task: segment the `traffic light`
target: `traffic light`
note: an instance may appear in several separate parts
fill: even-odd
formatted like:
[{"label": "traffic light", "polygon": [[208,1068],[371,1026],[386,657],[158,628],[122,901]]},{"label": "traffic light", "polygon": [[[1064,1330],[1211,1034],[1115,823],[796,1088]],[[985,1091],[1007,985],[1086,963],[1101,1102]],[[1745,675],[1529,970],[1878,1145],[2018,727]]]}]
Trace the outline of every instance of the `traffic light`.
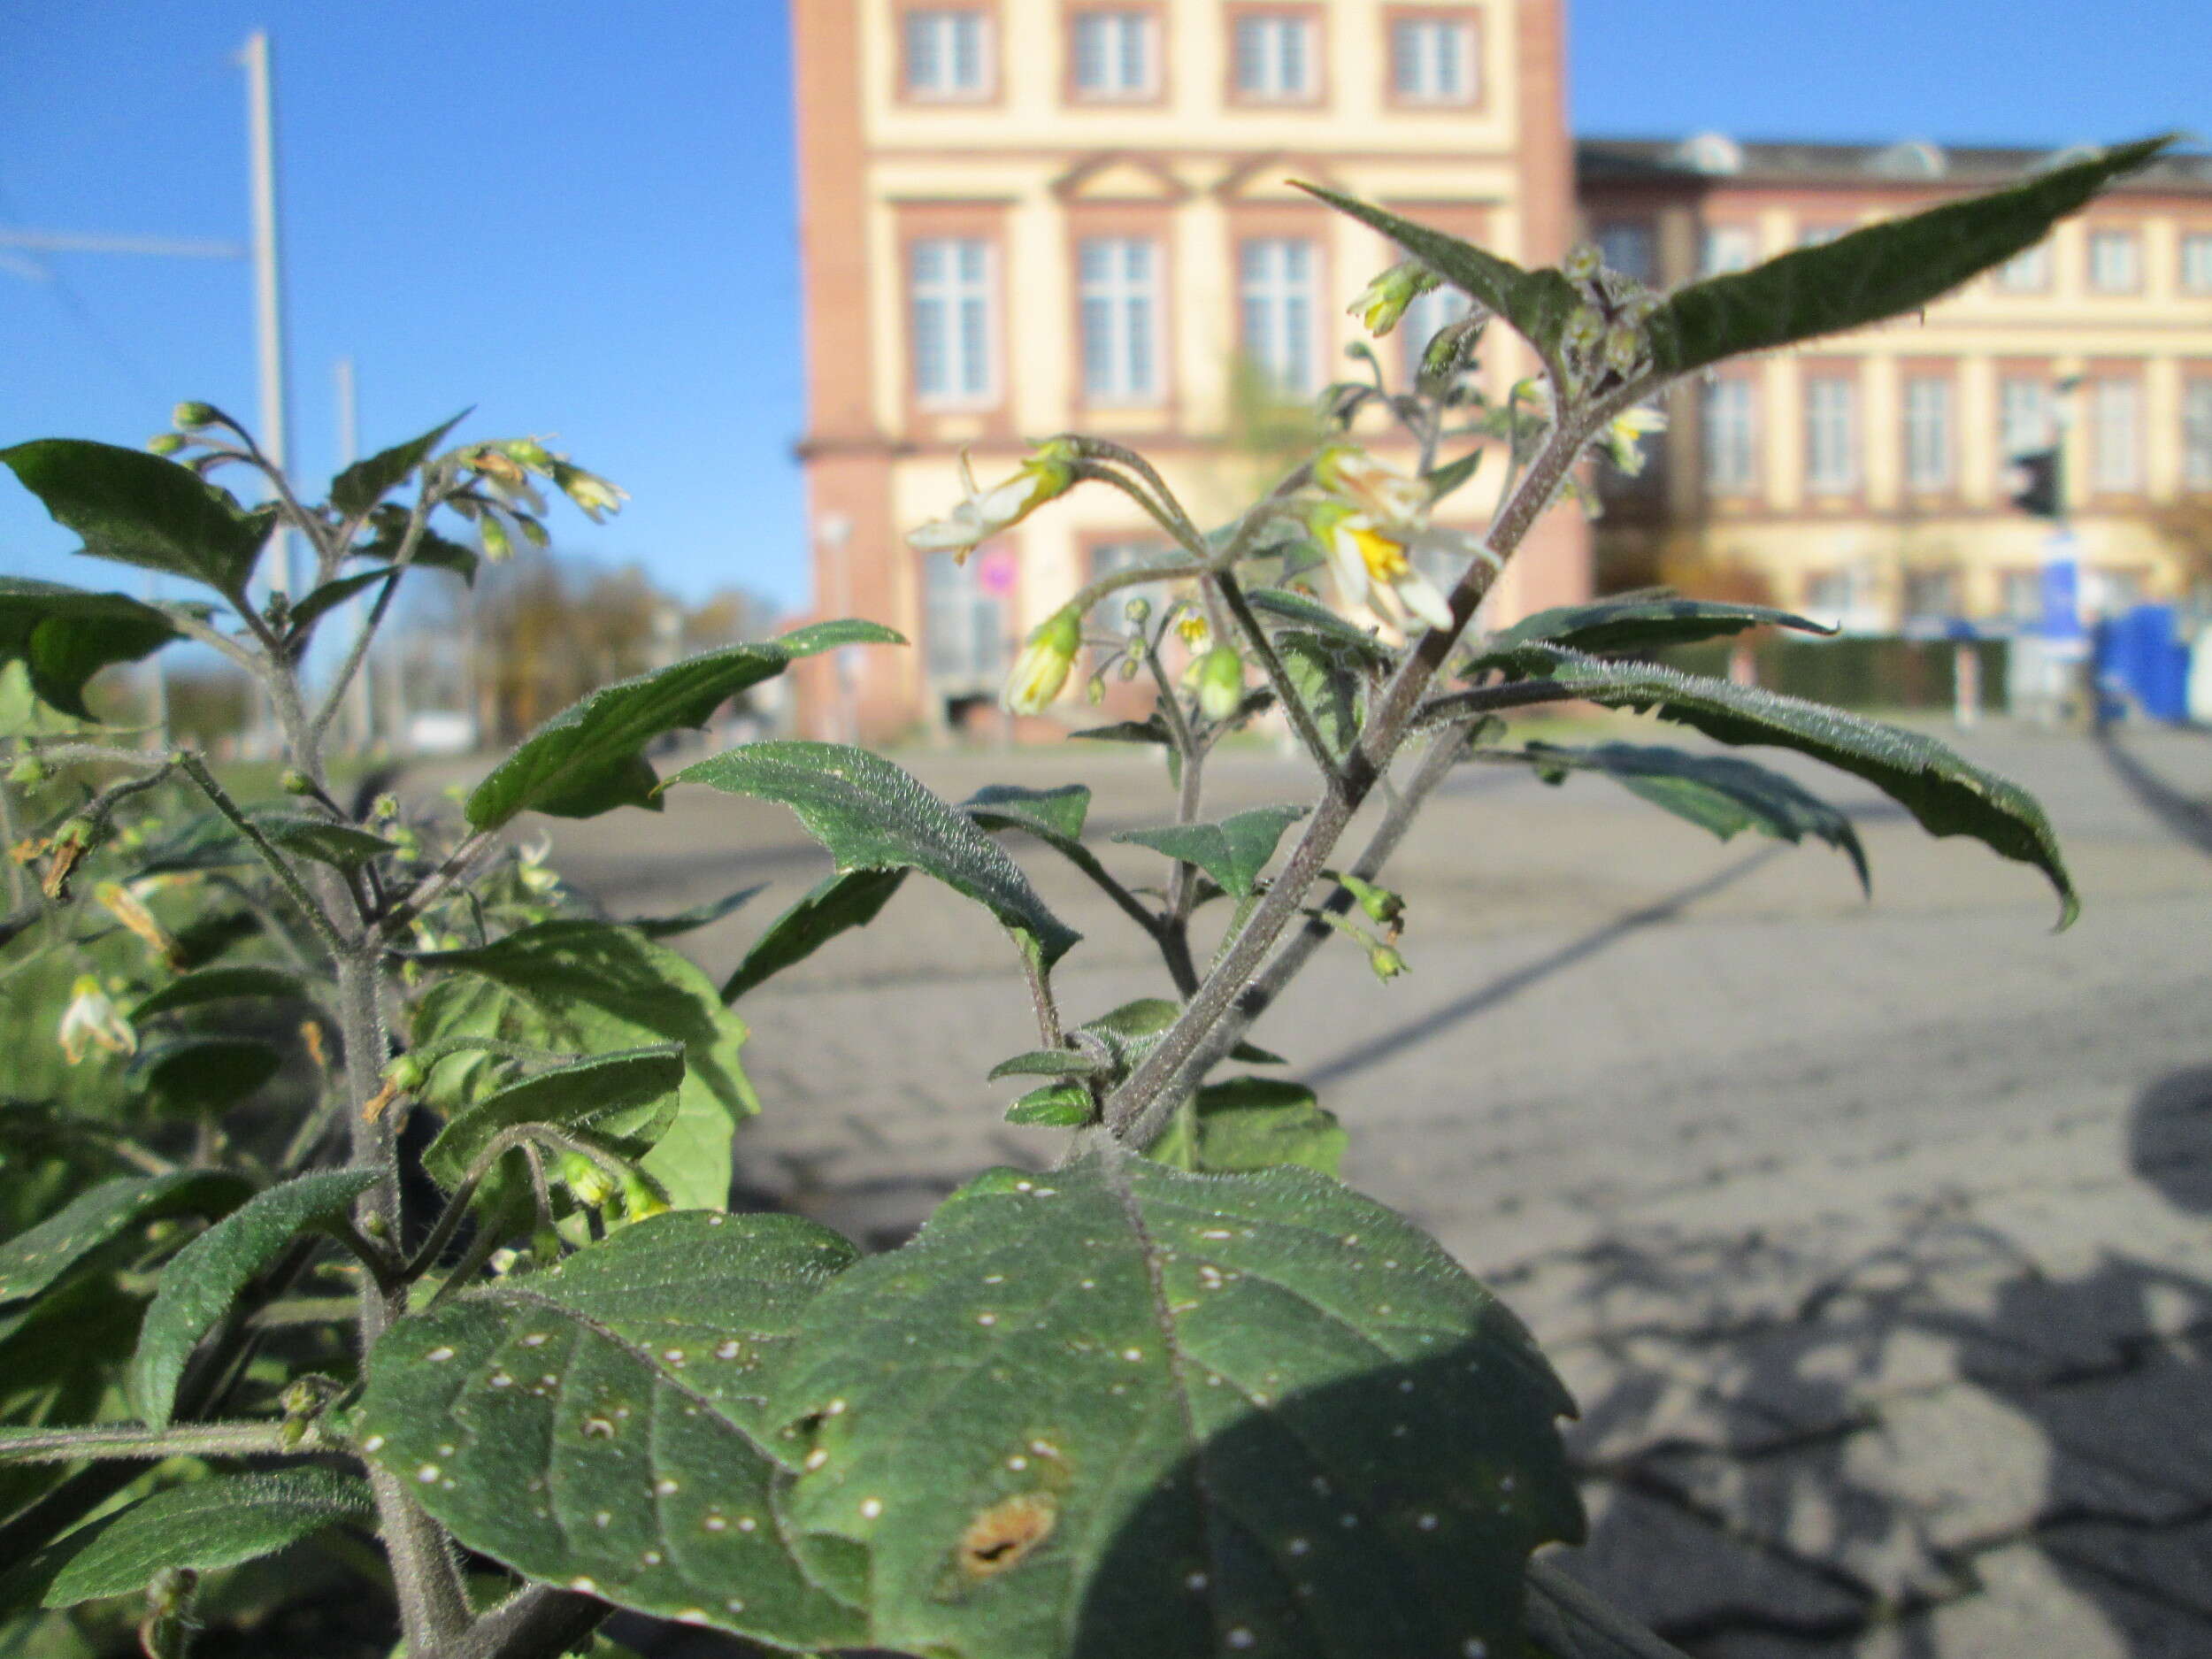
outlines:
[{"label": "traffic light", "polygon": [[2061,449],[2055,448],[2013,456],[2008,484],[2012,488],[2011,504],[2022,511],[2056,521],[2063,517],[2063,495]]}]

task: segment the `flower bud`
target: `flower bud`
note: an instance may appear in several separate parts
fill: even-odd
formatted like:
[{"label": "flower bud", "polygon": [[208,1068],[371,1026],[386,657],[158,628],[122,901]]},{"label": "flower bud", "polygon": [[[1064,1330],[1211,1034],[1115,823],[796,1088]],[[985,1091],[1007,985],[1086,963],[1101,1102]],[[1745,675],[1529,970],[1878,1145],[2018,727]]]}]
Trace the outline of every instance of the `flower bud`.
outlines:
[{"label": "flower bud", "polygon": [[280,776],[280,786],[284,792],[295,795],[308,795],[315,793],[315,786],[304,772],[296,769],[287,769]]},{"label": "flower bud", "polygon": [[557,1175],[579,1202],[591,1209],[603,1209],[620,1191],[620,1186],[594,1160],[579,1154],[563,1153],[558,1162]]},{"label": "flower bud", "polygon": [[1562,270],[1566,276],[1576,282],[1586,282],[1595,278],[1602,268],[1602,258],[1599,249],[1588,242],[1582,242],[1571,249],[1562,262]]},{"label": "flower bud", "polygon": [[1122,659],[1118,671],[1119,678],[1125,682],[1135,680],[1141,671],[1141,665],[1138,658],[1133,656],[1126,656]]},{"label": "flower bud", "polygon": [[1002,697],[1002,704],[1010,714],[1038,714],[1060,694],[1081,642],[1079,617],[1071,606],[1056,612],[1034,630],[1009,676]]},{"label": "flower bud", "polygon": [[1358,319],[1370,332],[1379,338],[1391,333],[1417,297],[1440,286],[1439,277],[1418,259],[1407,259],[1374,277],[1348,310],[1349,314]]},{"label": "flower bud", "polygon": [[1354,898],[1366,915],[1378,924],[1388,927],[1395,927],[1403,921],[1404,905],[1402,897],[1393,891],[1371,883],[1348,872],[1334,878]]},{"label": "flower bud", "polygon": [[1213,648],[1200,661],[1196,672],[1198,703],[1201,711],[1209,719],[1220,722],[1233,717],[1243,700],[1245,669],[1244,662],[1234,648],[1225,644]]},{"label": "flower bud", "polygon": [[35,756],[27,756],[15,761],[7,773],[7,781],[19,786],[35,787],[48,781],[53,774],[53,769],[48,763]]},{"label": "flower bud", "polygon": [[177,403],[173,411],[172,419],[174,426],[181,430],[190,430],[213,424],[221,419],[219,411],[207,403],[193,400]]},{"label": "flower bud", "polygon": [[1133,626],[1141,626],[1148,622],[1151,612],[1151,602],[1141,596],[1135,596],[1127,601],[1124,608],[1125,619]]},{"label": "flower bud", "polygon": [[1103,703],[1106,687],[1103,673],[1094,673],[1087,680],[1086,686],[1086,700],[1092,706],[1095,707]]},{"label": "flower bud", "polygon": [[1486,315],[1479,313],[1455,320],[1433,335],[1425,348],[1420,367],[1420,376],[1431,380],[1445,380],[1469,366],[1487,320]]},{"label": "flower bud", "polygon": [[181,434],[173,431],[157,434],[148,440],[145,448],[153,454],[165,457],[175,454],[184,448],[187,441]]},{"label": "flower bud", "polygon": [[495,513],[488,511],[480,514],[478,520],[479,535],[485,557],[494,563],[503,562],[511,556],[513,549],[511,541],[504,526]]},{"label": "flower bud", "polygon": [[1593,307],[1582,306],[1571,314],[1563,326],[1562,341],[1571,349],[1586,352],[1595,349],[1602,342],[1606,324],[1601,314]]},{"label": "flower bud", "polygon": [[1607,367],[1624,378],[1631,376],[1642,365],[1647,355],[1647,344],[1642,331],[1632,325],[1617,324],[1607,330],[1603,345],[1603,357]]},{"label": "flower bud", "polygon": [[1385,944],[1377,944],[1369,950],[1369,961],[1371,968],[1379,981],[1386,982],[1409,972],[1408,965],[1401,955],[1393,948]]}]

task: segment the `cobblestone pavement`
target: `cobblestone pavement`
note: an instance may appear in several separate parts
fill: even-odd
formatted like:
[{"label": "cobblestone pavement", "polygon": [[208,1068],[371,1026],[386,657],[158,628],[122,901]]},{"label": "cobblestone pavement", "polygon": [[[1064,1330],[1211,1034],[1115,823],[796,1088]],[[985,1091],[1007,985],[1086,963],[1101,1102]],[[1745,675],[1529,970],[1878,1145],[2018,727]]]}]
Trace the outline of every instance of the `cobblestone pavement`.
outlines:
[{"label": "cobblestone pavement", "polygon": [[[1427,1225],[1529,1321],[1582,1404],[1571,1440],[1586,1477],[1593,1537],[1566,1564],[1694,1654],[1728,1659],[2204,1659],[2212,1645],[2212,741],[2142,732],[2104,744],[1996,726],[1967,736],[1969,752],[2041,793],[2062,833],[2088,908],[2062,937],[2039,879],[1962,841],[1930,841],[1874,792],[1813,767],[1801,774],[1854,812],[1875,868],[1871,904],[1829,851],[1712,840],[1586,778],[1558,790],[1486,769],[1455,776],[1391,872],[1412,902],[1409,978],[1379,987],[1351,949],[1325,953],[1259,1031],[1353,1127],[1348,1178]],[[746,1188],[884,1245],[980,1164],[1051,1156],[1051,1141],[1001,1125],[988,1064],[1030,1044],[1026,1007],[1000,935],[958,902],[911,883],[879,925],[748,999],[749,1063],[767,1113],[739,1138]],[[781,812],[680,791],[661,819],[635,814],[556,829],[559,861],[616,913],[672,908],[762,879],[773,889],[695,945],[710,968],[726,968],[768,915],[826,866]],[[1103,773],[1093,824],[1103,831],[1161,821],[1166,787],[1143,756],[910,757],[941,792]],[[1067,872],[1029,859],[1048,899],[1087,935],[1060,976],[1079,1015],[1162,987],[1134,936]],[[1220,766],[1215,805],[1298,798],[1294,768],[1254,754]],[[1149,856],[1122,847],[1107,862],[1134,873]]]}]

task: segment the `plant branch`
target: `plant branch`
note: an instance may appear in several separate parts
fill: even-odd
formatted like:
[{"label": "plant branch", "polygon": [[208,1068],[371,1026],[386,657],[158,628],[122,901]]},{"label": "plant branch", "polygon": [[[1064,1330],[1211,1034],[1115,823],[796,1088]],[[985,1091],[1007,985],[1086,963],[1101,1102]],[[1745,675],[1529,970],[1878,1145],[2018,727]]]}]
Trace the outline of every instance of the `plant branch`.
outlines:
[{"label": "plant branch", "polygon": [[1412,720],[1413,730],[1463,723],[1469,717],[1494,711],[1577,699],[1581,693],[1550,680],[1529,680],[1478,687],[1430,698],[1418,707]]},{"label": "plant branch", "polygon": [[528,1584],[476,1621],[471,1629],[441,1655],[440,1659],[554,1659],[575,1650],[611,1610],[607,1605],[585,1595],[542,1583]]},{"label": "plant branch", "polygon": [[[343,704],[347,693],[386,617],[398,586],[419,549],[431,514],[444,498],[443,478],[434,479],[426,471],[391,565],[391,572],[380,588],[307,729],[308,747],[319,755],[323,740]],[[311,776],[319,768],[306,767]]]},{"label": "plant branch", "polygon": [[1260,663],[1299,739],[1325,780],[1335,779],[1338,764],[1307,706],[1292,682],[1285,666],[1233,575],[1225,570],[1208,577]]},{"label": "plant branch", "polygon": [[464,838],[437,869],[396,898],[396,902],[377,923],[379,932],[388,936],[420,916],[466,872],[468,867],[495,841],[495,830],[477,830]]},{"label": "plant branch", "polygon": [[347,949],[346,941],[289,863],[221,787],[201,757],[192,749],[178,749],[174,761],[257,852],[334,954],[342,956]]},{"label": "plant branch", "polygon": [[1560,488],[1587,439],[1605,417],[1605,401],[1578,416],[1563,416],[1484,540],[1489,557],[1472,560],[1450,595],[1450,626],[1425,630],[1374,703],[1360,740],[1325,791],[1302,836],[1258,909],[1156,1046],[1106,1102],[1104,1123],[1118,1136],[1125,1135],[1177,1078],[1263,960],[1268,949],[1303,907],[1304,896],[1355,812],[1386,771],[1407,733],[1418,703],[1501,570]]},{"label": "plant branch", "polygon": [[1017,937],[1016,942],[1043,1048],[1058,1048],[1064,1044],[1064,1037],[1060,1014],[1050,987],[1050,972],[1032,941]]},{"label": "plant branch", "polygon": [[137,1425],[65,1429],[0,1427],[0,1464],[72,1463],[111,1459],[158,1460],[176,1456],[233,1457],[287,1455],[325,1449],[311,1425],[307,1439],[287,1444],[282,1438],[283,1425],[272,1421],[184,1424],[159,1432]]}]

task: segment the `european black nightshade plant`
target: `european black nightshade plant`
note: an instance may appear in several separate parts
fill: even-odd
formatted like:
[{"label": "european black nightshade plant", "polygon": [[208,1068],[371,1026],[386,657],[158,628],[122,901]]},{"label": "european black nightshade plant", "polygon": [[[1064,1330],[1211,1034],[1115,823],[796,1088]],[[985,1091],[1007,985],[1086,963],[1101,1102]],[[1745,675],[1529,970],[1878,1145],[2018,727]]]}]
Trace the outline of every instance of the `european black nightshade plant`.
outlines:
[{"label": "european black nightshade plant", "polygon": [[[1600,773],[1715,832],[1820,837],[1864,864],[1849,822],[1801,786],[1738,757],[1630,744],[1509,746],[1502,711],[1572,699],[1817,757],[1885,789],[1933,834],[1964,834],[2044,872],[2070,921],[2075,895],[2035,802],[1924,735],[1636,660],[1654,646],[1805,620],[1764,609],[1640,594],[1545,612],[1486,637],[1464,637],[1483,595],[1592,449],[1632,466],[1650,402],[1672,380],[1724,358],[1906,313],[2017,250],[2162,147],[2154,140],[1673,293],[1650,295],[1586,251],[1532,272],[1362,203],[1328,196],[1411,255],[1355,303],[1377,333],[1440,281],[1480,308],[1429,342],[1413,388],[1331,387],[1332,437],[1233,524],[1202,528],[1141,456],[1071,434],[915,538],[956,553],[1087,484],[1124,491],[1161,526],[1175,551],[1084,588],[1033,634],[1007,692],[1026,711],[1062,695],[1091,626],[1095,672],[1153,678],[1150,716],[1081,735],[1160,747],[1178,790],[1175,821],[1114,838],[1161,865],[1156,887],[1123,882],[1084,839],[1088,789],[994,787],[955,805],[864,749],[794,740],[753,742],[659,777],[653,744],[810,652],[898,638],[853,620],[714,651],[597,692],[531,734],[444,818],[339,782],[326,750],[343,696],[404,581],[470,580],[480,553],[440,528],[459,514],[487,555],[543,537],[541,482],[596,515],[621,494],[534,440],[449,442],[454,422],[357,465],[305,503],[227,416],[188,403],[150,453],[50,439],[0,456],[88,552],[198,584],[205,599],[155,603],[27,580],[0,580],[0,725],[5,747],[5,1245],[0,1245],[0,1617],[119,1619],[151,1655],[188,1650],[199,1581],[308,1540],[373,1533],[381,1554],[327,1553],[389,1588],[411,1655],[511,1659],[569,1651],[618,1605],[808,1652],[864,1647],[964,1659],[1381,1655],[1413,1659],[1662,1651],[1531,1553],[1583,1525],[1555,1425],[1572,1404],[1516,1319],[1416,1227],[1335,1179],[1345,1129],[1297,1082],[1219,1067],[1282,1064],[1248,1033],[1293,975],[1339,933],[1392,976],[1408,912],[1384,865],[1430,791],[1463,762]],[[1036,1047],[976,1071],[1027,1081],[1009,1118],[1071,1131],[1058,1168],[981,1173],[905,1248],[871,1257],[810,1223],[726,1210],[731,1133],[755,1109],[733,1002],[876,914],[918,871],[982,904],[1007,930],[1034,1005]],[[838,872],[775,919],[718,989],[664,941],[749,895],[666,918],[606,919],[508,837],[520,817],[650,809],[680,784],[780,802],[831,851]],[[259,680],[285,751],[276,799],[246,800],[200,757],[90,731],[87,680],[183,637],[219,650]],[[1063,1010],[1052,970],[1077,943],[1007,850],[1033,841],[1075,864],[1161,951],[1164,994],[1097,1013]],[[1318,778],[1311,800],[1207,818],[1206,758],[1224,734],[1279,710]],[[1503,326],[1533,345],[1544,374],[1493,406],[1471,374],[1482,329]],[[1507,473],[1486,534],[1455,534],[1433,513],[1494,449]],[[299,595],[252,598],[259,561],[280,524],[304,540],[313,576]],[[311,640],[357,595],[366,617],[319,687],[300,672]],[[1363,849],[1338,844],[1386,775],[1394,788]],[[247,509],[208,477],[229,466],[274,496]],[[1371,451],[1377,416],[1396,423],[1409,470]]]}]

